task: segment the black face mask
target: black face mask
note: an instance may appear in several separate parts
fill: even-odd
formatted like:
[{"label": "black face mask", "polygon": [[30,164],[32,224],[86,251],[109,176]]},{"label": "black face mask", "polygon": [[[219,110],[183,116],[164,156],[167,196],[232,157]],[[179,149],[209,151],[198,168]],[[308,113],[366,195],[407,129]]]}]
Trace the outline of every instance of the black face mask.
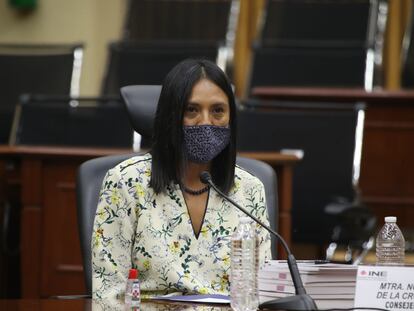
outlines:
[{"label": "black face mask", "polygon": [[197,163],[207,163],[214,159],[218,154],[226,148],[230,141],[231,132],[229,127],[209,125],[201,125],[197,126],[183,126],[185,148],[188,160]]}]

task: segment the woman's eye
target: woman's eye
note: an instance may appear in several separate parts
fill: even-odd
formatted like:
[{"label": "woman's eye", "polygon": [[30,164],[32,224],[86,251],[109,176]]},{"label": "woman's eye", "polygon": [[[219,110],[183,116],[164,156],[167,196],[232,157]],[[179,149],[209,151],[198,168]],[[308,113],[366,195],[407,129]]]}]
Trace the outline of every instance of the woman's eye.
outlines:
[{"label": "woman's eye", "polygon": [[187,106],[185,110],[186,113],[195,113],[197,110],[195,107],[191,106]]},{"label": "woman's eye", "polygon": [[224,109],[221,107],[218,107],[214,108],[213,112],[217,114],[220,114],[224,112]]}]

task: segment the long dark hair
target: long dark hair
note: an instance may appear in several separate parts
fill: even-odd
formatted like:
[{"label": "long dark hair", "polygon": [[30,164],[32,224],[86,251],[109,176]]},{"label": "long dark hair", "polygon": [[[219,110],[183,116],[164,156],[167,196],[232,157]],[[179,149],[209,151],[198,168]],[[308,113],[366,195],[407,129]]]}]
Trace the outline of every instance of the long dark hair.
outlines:
[{"label": "long dark hair", "polygon": [[230,121],[231,137],[229,145],[212,161],[211,170],[211,175],[214,182],[223,192],[228,193],[234,182],[234,174],[236,158],[236,133],[237,129],[235,100],[231,85],[226,75],[216,64],[206,60],[187,59],[177,64],[167,75],[163,84],[154,121],[153,142],[151,150],[152,158],[152,172],[150,185],[156,193],[162,192],[172,182],[180,182],[186,161],[183,139],[183,114],[194,86],[200,79],[208,79],[222,89],[227,96],[230,108]]}]

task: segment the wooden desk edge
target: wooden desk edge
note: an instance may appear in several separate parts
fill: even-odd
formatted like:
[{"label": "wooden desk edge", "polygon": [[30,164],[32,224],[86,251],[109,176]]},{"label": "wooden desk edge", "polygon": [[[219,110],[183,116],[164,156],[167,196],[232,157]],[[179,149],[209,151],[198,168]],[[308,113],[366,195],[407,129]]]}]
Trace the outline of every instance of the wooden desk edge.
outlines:
[{"label": "wooden desk edge", "polygon": [[300,161],[300,157],[299,159],[296,155],[290,154],[285,154],[277,152],[273,152],[262,151],[258,152],[238,152],[238,155],[243,157],[250,158],[266,162],[271,165],[276,165],[280,163],[287,164],[292,164],[292,165]]},{"label": "wooden desk edge", "polygon": [[252,96],[266,100],[288,100],[319,101],[352,102],[356,102],[361,101],[369,103],[388,103],[413,104],[414,95],[414,91],[410,90],[395,90],[397,91],[381,90],[367,91],[361,88],[333,88],[311,87],[283,87],[260,86],[252,88]]},{"label": "wooden desk edge", "polygon": [[[0,145],[0,155],[23,155],[56,156],[72,156],[87,157],[111,155],[132,153],[134,150],[127,148],[99,148],[89,147],[43,146],[34,146],[22,145],[18,146],[4,145]],[[249,158],[252,158],[266,162],[270,164],[285,163],[291,163],[293,164],[301,160],[297,156],[289,154],[283,154],[278,152],[266,151],[262,151],[258,152],[238,152],[238,155]],[[145,153],[145,150],[141,151]]]},{"label": "wooden desk edge", "polygon": [[47,146],[35,146],[21,145],[17,146],[5,145],[0,145],[0,154],[7,155],[27,155],[50,156],[65,156],[88,157],[97,157],[101,156],[121,154],[131,153],[134,151],[129,148],[109,148],[87,147]]}]

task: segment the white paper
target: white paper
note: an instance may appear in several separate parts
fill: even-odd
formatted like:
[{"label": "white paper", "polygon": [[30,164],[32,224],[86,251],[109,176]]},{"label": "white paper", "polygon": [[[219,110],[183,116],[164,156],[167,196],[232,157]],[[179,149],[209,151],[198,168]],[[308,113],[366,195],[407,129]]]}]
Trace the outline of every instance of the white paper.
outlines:
[{"label": "white paper", "polygon": [[381,308],[389,310],[414,310],[414,266],[364,266],[360,265],[358,269],[356,290],[354,307],[364,307]]}]

